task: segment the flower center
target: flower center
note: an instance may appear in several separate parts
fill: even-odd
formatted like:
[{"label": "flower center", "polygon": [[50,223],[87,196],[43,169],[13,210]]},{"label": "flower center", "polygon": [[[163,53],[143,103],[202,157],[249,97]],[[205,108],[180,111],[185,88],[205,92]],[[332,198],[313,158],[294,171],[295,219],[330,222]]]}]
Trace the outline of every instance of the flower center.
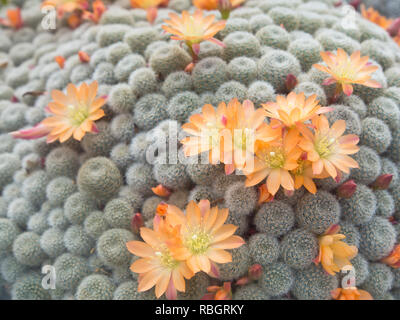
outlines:
[{"label": "flower center", "polygon": [[189,233],[189,234],[185,240],[185,246],[190,250],[192,254],[196,255],[203,254],[207,251],[211,242],[211,237],[208,233],[203,230],[199,229],[197,229],[193,231]]},{"label": "flower center", "polygon": [[323,136],[316,140],[315,145],[315,151],[319,154],[320,158],[326,158],[330,156],[332,154],[336,144],[336,139],[327,135]]},{"label": "flower center", "polygon": [[86,106],[81,105],[76,107],[77,106],[70,105],[69,107],[68,105],[69,112],[69,116],[71,120],[74,124],[78,126],[80,125],[88,118],[89,114],[87,109]]},{"label": "flower center", "polygon": [[266,152],[265,155],[264,160],[267,166],[267,167],[275,169],[278,168],[283,168],[285,163],[285,155],[282,149],[280,148],[273,148]]},{"label": "flower center", "polygon": [[304,171],[304,169],[305,161],[301,159],[300,159],[297,161],[298,167],[293,171],[295,175],[299,175],[299,176],[303,175]]},{"label": "flower center", "polygon": [[179,261],[175,260],[172,256],[170,252],[167,248],[163,248],[162,250],[158,251],[155,253],[160,259],[161,264],[165,267],[169,269],[174,269],[179,265]]}]

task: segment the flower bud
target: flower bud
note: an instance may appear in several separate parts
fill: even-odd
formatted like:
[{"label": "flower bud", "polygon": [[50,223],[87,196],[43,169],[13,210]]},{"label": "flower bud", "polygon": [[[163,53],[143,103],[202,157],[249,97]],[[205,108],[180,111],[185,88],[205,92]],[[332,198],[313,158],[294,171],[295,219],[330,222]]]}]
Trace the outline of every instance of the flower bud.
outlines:
[{"label": "flower bud", "polygon": [[131,222],[131,228],[134,234],[139,234],[141,226],[142,228],[144,224],[143,218],[141,214],[142,213],[136,213],[132,219]]},{"label": "flower bud", "polygon": [[347,181],[338,187],[336,192],[338,197],[340,198],[344,198],[346,199],[351,198],[356,191],[357,187],[357,184],[353,181],[355,180],[349,180]]},{"label": "flower bud", "polygon": [[392,180],[393,176],[392,174],[384,174],[380,176],[371,184],[371,187],[376,190],[386,190],[389,186]]},{"label": "flower bud", "polygon": [[287,91],[290,92],[295,88],[298,82],[297,78],[296,76],[292,74],[288,74],[286,78],[286,79],[285,83]]}]

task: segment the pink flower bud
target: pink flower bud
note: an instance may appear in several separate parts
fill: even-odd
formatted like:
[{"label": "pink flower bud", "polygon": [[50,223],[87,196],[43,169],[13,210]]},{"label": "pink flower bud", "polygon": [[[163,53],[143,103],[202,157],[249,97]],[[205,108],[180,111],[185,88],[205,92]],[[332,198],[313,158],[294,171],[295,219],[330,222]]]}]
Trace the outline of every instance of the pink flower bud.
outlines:
[{"label": "pink flower bud", "polygon": [[343,198],[347,199],[352,197],[355,192],[357,188],[357,184],[353,181],[355,180],[348,180],[337,188],[337,195],[339,198]]},{"label": "pink flower bud", "polygon": [[286,79],[285,83],[287,91],[290,92],[294,89],[298,82],[298,81],[296,76],[292,74],[288,74],[286,78]]},{"label": "pink flower bud", "polygon": [[262,274],[262,266],[259,264],[253,264],[249,269],[249,278],[252,280],[256,280],[260,279],[260,278]]},{"label": "pink flower bud", "polygon": [[371,186],[372,188],[378,190],[386,190],[389,186],[392,180],[393,176],[392,174],[384,174],[380,176],[371,184]]},{"label": "pink flower bud", "polygon": [[398,33],[399,35],[400,29],[400,17],[398,18],[396,18],[388,28],[387,30],[390,35],[390,36],[395,37]]},{"label": "pink flower bud", "polygon": [[131,227],[132,231],[136,234],[139,234],[140,230],[140,229],[144,224],[143,218],[141,214],[142,213],[136,213],[132,219],[131,222]]},{"label": "pink flower bud", "polygon": [[362,0],[353,0],[349,2],[349,5],[353,6],[355,9],[359,9],[358,8],[362,2]]}]

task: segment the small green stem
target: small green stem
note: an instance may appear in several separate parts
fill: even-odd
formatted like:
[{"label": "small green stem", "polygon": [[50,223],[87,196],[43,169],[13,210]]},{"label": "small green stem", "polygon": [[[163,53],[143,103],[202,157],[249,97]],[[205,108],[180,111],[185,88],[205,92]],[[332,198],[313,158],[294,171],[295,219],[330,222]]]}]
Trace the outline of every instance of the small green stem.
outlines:
[{"label": "small green stem", "polygon": [[229,18],[230,14],[230,10],[220,10],[221,16],[223,20],[227,20]]}]

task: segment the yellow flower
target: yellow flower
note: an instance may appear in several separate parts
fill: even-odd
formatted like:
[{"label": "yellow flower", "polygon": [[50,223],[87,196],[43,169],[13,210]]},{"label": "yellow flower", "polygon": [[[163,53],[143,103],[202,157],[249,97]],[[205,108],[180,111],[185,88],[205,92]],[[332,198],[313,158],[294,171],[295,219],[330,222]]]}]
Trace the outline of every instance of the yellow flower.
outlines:
[{"label": "yellow flower", "polygon": [[211,273],[215,263],[227,263],[232,261],[232,255],[225,249],[232,249],[240,247],[245,242],[241,237],[234,235],[237,227],[231,224],[224,224],[228,216],[228,209],[220,209],[216,206],[211,209],[209,200],[201,200],[198,205],[194,201],[190,201],[186,208],[186,215],[177,207],[169,205],[167,210],[166,221],[174,227],[180,226],[180,234],[181,242],[170,245],[172,255],[175,259],[186,262],[189,268],[195,273],[202,271],[207,273]]},{"label": "yellow flower", "polygon": [[332,291],[331,295],[334,300],[373,300],[372,296],[367,292],[368,291],[358,289],[354,287],[350,288],[338,288]]},{"label": "yellow flower", "polygon": [[369,58],[368,56],[361,57],[360,51],[355,52],[349,57],[343,49],[339,48],[336,55],[330,52],[320,52],[321,56],[327,66],[316,64],[312,66],[331,75],[331,77],[326,79],[323,83],[324,85],[337,84],[336,96],[342,91],[349,96],[353,93],[353,88],[352,83],[374,88],[382,88],[381,84],[371,79],[371,74],[380,68],[373,66],[368,62]]},{"label": "yellow flower", "polygon": [[274,196],[281,185],[285,190],[294,191],[294,181],[289,171],[295,169],[298,165],[297,161],[302,153],[301,149],[294,144],[293,141],[297,141],[296,133],[293,131],[287,133],[284,137],[279,140],[268,143],[262,143],[260,142],[256,152],[253,167],[246,166],[243,170],[247,178],[245,182],[246,186],[253,186],[259,183],[268,177],[266,182],[268,191],[270,193]]},{"label": "yellow flower", "polygon": [[138,283],[138,291],[141,292],[148,290],[155,286],[155,292],[157,299],[165,293],[168,299],[176,299],[176,291],[185,292],[185,278],[190,279],[194,274],[188,267],[186,262],[174,259],[171,252],[168,247],[169,243],[173,242],[177,234],[177,230],[166,224],[164,220],[160,219],[154,219],[154,230],[149,229],[144,227],[140,229],[140,234],[144,242],[140,241],[131,241],[126,244],[128,251],[141,258],[135,261],[130,268],[132,272],[139,273]]},{"label": "yellow flower", "polygon": [[182,17],[180,17],[175,13],[169,13],[170,20],[163,21],[168,25],[163,25],[162,28],[167,32],[172,33],[171,39],[185,41],[191,49],[193,44],[198,44],[203,41],[211,41],[221,45],[223,44],[212,36],[224,28],[226,23],[225,21],[221,21],[214,23],[215,16],[213,15],[203,16],[202,10],[196,10],[193,16],[186,11],[182,11]]},{"label": "yellow flower", "polygon": [[306,98],[303,92],[296,94],[295,92],[291,92],[287,97],[281,95],[277,95],[276,102],[269,102],[261,105],[267,112],[268,117],[279,120],[283,125],[289,128],[295,127],[299,123],[303,123],[316,115],[331,111],[332,108],[320,106],[315,94],[306,99]]},{"label": "yellow flower", "polygon": [[340,228],[338,225],[334,225],[323,235],[319,237],[319,254],[315,261],[316,264],[321,263],[323,268],[328,274],[333,275],[338,272],[345,266],[351,266],[350,260],[356,256],[358,252],[357,247],[349,245],[342,241],[346,236],[338,233]]},{"label": "yellow flower", "polygon": [[84,83],[77,88],[72,83],[67,86],[67,95],[58,90],[53,90],[51,94],[54,101],[50,102],[48,106],[48,110],[53,116],[44,119],[41,123],[50,129],[47,139],[48,143],[58,140],[61,142],[68,140],[72,135],[74,139],[81,141],[86,132],[96,132],[97,130],[94,122],[104,116],[104,112],[101,108],[105,102],[104,98],[96,98],[98,83],[95,81],[88,85]]},{"label": "yellow flower", "polygon": [[299,144],[300,148],[304,150],[307,154],[307,160],[312,161],[312,170],[314,175],[320,175],[326,173],[335,179],[338,175],[338,170],[349,174],[349,168],[358,168],[358,163],[347,155],[357,153],[360,147],[356,146],[359,141],[358,136],[351,134],[342,136],[346,128],[346,124],[344,120],[338,120],[330,128],[327,118],[323,115],[312,118],[312,123],[315,129],[314,135],[310,130],[303,126],[301,131],[303,136]]}]

